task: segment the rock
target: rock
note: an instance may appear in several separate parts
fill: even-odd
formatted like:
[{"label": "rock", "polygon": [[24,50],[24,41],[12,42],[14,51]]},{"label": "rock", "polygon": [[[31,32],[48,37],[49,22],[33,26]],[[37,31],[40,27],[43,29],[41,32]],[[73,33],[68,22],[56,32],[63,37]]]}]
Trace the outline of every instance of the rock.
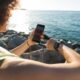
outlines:
[{"label": "rock", "polygon": [[19,33],[15,32],[17,31],[12,30],[8,30],[8,31],[4,33],[0,33],[0,46],[1,46],[9,50],[10,50],[16,47],[22,43],[27,39],[28,35],[27,34],[23,34],[23,35]]},{"label": "rock", "polygon": [[53,51],[49,51],[45,49],[40,49],[27,53],[24,54],[20,57],[27,59],[32,59],[33,60],[42,62],[50,64],[57,63],[61,63],[65,62],[65,60],[63,56],[62,56],[58,53]]},{"label": "rock", "polygon": [[[24,52],[27,54],[24,54],[21,56],[22,58],[31,59],[42,62],[50,64],[57,63],[62,63],[66,60],[63,58],[64,57],[59,54],[59,53],[51,51],[45,50],[39,51],[45,47],[42,45],[36,44],[38,45],[34,45],[30,47],[27,51]],[[28,37],[28,34],[26,34],[23,32],[21,32],[17,33],[16,31],[12,30],[8,30],[8,31],[4,33],[0,33],[0,46],[1,46],[7,49],[8,50],[10,50],[18,46],[24,42]],[[70,44],[68,40],[64,40],[63,38],[64,43],[68,46],[75,49],[77,52],[80,52],[80,44],[72,44],[70,41]],[[46,42],[42,42],[43,44]]]},{"label": "rock", "polygon": [[8,46],[4,41],[0,40],[0,46],[4,47],[4,48],[8,49]]},{"label": "rock", "polygon": [[18,35],[13,35],[15,36],[10,36],[12,37],[8,38],[7,43],[9,51],[10,50],[18,46],[23,43],[26,39],[25,37]]}]

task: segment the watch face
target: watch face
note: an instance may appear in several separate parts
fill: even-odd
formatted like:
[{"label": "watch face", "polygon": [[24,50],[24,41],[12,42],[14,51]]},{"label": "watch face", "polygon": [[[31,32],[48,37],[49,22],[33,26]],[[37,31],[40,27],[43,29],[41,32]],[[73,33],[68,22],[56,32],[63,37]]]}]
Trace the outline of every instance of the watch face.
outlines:
[{"label": "watch face", "polygon": [[59,42],[55,42],[54,47],[57,52],[58,50],[58,49],[60,45],[60,43]]}]

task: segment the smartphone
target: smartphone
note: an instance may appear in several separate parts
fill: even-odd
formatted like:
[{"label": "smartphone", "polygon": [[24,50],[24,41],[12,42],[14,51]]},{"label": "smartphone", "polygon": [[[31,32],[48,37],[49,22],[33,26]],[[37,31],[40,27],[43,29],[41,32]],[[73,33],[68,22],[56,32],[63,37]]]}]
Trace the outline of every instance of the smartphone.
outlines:
[{"label": "smartphone", "polygon": [[45,25],[39,24],[38,23],[34,32],[34,34],[32,40],[36,42],[40,43],[41,39],[41,36],[44,31]]}]

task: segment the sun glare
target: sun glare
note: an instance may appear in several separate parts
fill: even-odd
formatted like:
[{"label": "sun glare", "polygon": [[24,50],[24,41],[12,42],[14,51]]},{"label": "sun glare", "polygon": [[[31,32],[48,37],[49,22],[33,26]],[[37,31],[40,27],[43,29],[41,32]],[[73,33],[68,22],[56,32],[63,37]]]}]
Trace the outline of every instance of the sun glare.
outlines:
[{"label": "sun glare", "polygon": [[[62,1],[58,0],[20,0],[21,2],[20,1],[21,8],[20,6],[19,10],[15,10],[13,13],[13,15],[10,19],[10,25],[14,27],[11,28],[18,30],[16,31],[22,31],[29,32],[29,17],[28,10],[80,10],[79,7],[80,9],[79,5],[79,1],[77,0],[76,0],[77,2],[74,1],[74,0],[69,1],[71,0],[60,0]],[[73,1],[73,4],[72,2]]]},{"label": "sun glare", "polygon": [[29,15],[27,10],[15,10],[13,13],[12,17],[11,17],[9,22],[10,26],[10,29],[13,29],[17,31],[23,31],[27,33],[29,32],[29,16],[27,15]]}]

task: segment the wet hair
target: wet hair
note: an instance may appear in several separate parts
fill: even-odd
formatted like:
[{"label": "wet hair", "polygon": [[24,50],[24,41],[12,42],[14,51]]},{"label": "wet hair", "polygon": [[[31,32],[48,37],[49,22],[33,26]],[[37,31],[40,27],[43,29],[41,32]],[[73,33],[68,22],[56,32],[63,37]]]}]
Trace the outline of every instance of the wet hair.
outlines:
[{"label": "wet hair", "polygon": [[0,0],[0,25],[4,25],[8,20],[11,15],[10,11],[16,8],[17,4],[18,4],[18,0]]}]

